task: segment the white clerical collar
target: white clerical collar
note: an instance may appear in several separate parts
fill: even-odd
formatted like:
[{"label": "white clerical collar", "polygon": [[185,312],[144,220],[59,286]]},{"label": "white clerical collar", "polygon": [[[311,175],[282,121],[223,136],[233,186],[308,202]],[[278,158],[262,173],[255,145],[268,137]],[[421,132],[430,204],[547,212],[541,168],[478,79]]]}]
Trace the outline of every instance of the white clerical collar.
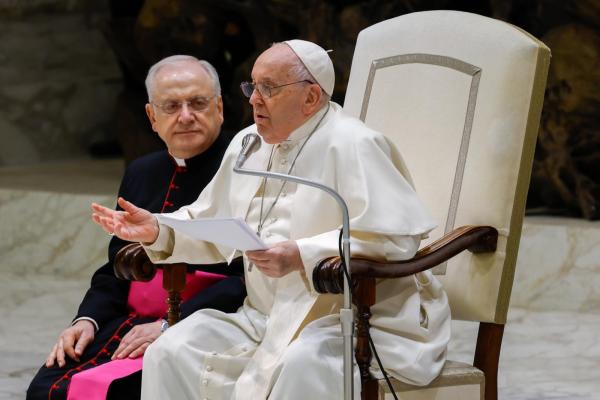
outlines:
[{"label": "white clerical collar", "polygon": [[329,103],[324,106],[318,111],[302,125],[295,130],[289,135],[287,139],[282,142],[282,144],[285,143],[291,144],[305,138],[312,133],[315,128],[329,108]]},{"label": "white clerical collar", "polygon": [[175,161],[177,165],[177,166],[181,167],[185,167],[186,166],[186,162],[185,159],[178,158],[171,155],[171,156]]}]

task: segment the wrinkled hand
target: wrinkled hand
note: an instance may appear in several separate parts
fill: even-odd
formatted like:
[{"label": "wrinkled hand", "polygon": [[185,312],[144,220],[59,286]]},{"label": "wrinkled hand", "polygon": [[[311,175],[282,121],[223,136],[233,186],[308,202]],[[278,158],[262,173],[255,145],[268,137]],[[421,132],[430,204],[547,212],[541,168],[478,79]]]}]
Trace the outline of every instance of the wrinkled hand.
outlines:
[{"label": "wrinkled hand", "polygon": [[148,346],[160,336],[161,320],[153,322],[134,326],[122,339],[119,346],[114,353],[111,360],[122,359],[128,357],[132,359],[142,356],[146,350]]},{"label": "wrinkled hand", "polygon": [[84,320],[80,320],[70,327],[66,329],[60,334],[56,344],[53,347],[47,358],[45,365],[48,368],[52,367],[56,360],[59,367],[63,367],[65,364],[65,354],[75,361],[80,362],[79,358],[83,353],[88,344],[92,342],[95,336],[95,327],[90,321]]},{"label": "wrinkled hand", "polygon": [[260,250],[248,251],[245,253],[250,261],[262,272],[269,277],[282,277],[296,270],[304,270],[304,266],[300,254],[299,249],[295,241],[287,241],[278,243],[265,250]]},{"label": "wrinkled hand", "polygon": [[153,243],[158,236],[159,231],[158,222],[155,216],[146,210],[137,207],[119,196],[118,203],[124,211],[119,211],[113,210],[92,202],[92,208],[93,212],[92,217],[93,221],[102,227],[109,234],[113,233],[123,240],[135,242]]}]

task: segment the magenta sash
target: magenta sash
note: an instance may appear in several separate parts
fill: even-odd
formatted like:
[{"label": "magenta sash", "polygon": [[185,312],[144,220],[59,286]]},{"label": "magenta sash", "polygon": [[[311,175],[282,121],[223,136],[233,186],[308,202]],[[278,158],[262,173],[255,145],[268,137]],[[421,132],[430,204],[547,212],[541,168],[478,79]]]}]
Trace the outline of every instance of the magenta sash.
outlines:
[{"label": "magenta sash", "polygon": [[78,373],[73,376],[68,389],[67,400],[104,400],[112,381],[132,374],[142,369],[142,363],[143,357],[133,359],[129,359],[115,360]]},{"label": "magenta sash", "polygon": [[[67,400],[104,400],[112,381],[129,375],[142,369],[143,356],[136,359],[115,360],[78,373],[73,375],[68,389]],[[131,312],[139,316],[161,318],[167,312],[167,293],[162,287],[162,269],[158,269],[154,278],[149,282],[132,282],[128,298],[128,306]],[[207,287],[221,280],[225,276],[206,272],[197,271],[186,275],[186,286],[182,294],[182,300],[185,301]]]},{"label": "magenta sash", "polygon": [[[131,312],[143,317],[154,317],[159,318],[165,315],[167,311],[167,300],[168,294],[162,287],[162,281],[163,273],[162,269],[158,269],[155,277],[149,282],[132,282],[128,298],[128,306]],[[185,288],[181,295],[183,303],[191,297],[198,293],[205,288],[223,279],[223,275],[199,271],[186,274],[186,283]]]}]

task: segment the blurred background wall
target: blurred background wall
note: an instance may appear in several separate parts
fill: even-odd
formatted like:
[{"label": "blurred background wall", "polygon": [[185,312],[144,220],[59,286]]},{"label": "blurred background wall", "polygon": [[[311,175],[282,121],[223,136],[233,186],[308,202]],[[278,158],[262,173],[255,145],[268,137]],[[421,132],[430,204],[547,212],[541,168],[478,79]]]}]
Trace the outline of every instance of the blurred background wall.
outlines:
[{"label": "blurred background wall", "polygon": [[230,134],[251,123],[250,107],[239,92],[239,82],[248,79],[255,57],[273,42],[297,37],[314,41],[331,50],[337,76],[334,100],[343,102],[355,41],[360,30],[377,22],[410,12],[434,9],[453,9],[477,13],[510,22],[540,38],[551,48],[553,55],[528,204],[528,213],[568,215],[594,220],[600,218],[600,33],[600,2],[595,0],[402,0],[396,1],[226,0],[0,0],[0,166],[23,165],[85,157],[122,157],[126,162],[161,147],[161,143],[149,128],[143,109],[146,99],[143,81],[149,65],[170,54],[190,54],[213,63],[221,75],[226,118],[225,129]]},{"label": "blurred background wall", "polygon": [[0,166],[29,164],[80,157],[88,154],[90,145],[115,136],[114,121],[115,100],[122,89],[122,74],[114,54],[100,28],[110,17],[107,3],[103,1],[57,1],[41,0],[11,1],[1,0],[0,5]]}]

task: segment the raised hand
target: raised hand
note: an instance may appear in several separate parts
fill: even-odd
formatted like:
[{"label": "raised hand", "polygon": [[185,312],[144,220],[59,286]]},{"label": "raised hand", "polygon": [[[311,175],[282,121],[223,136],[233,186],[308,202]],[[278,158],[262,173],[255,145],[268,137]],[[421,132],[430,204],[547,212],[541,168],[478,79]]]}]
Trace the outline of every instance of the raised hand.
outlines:
[{"label": "raised hand", "polygon": [[265,250],[246,251],[247,258],[262,272],[269,277],[282,277],[296,270],[303,270],[304,266],[300,254],[299,249],[295,241],[290,240],[274,244]]},{"label": "raised hand", "polygon": [[159,230],[157,219],[153,214],[144,209],[137,207],[119,196],[118,204],[124,211],[117,211],[92,202],[92,208],[93,212],[92,217],[93,221],[103,228],[107,233],[116,235],[120,238],[128,241],[150,243],[154,242],[158,236]]},{"label": "raised hand", "polygon": [[63,367],[66,363],[65,356],[68,356],[79,363],[79,358],[83,353],[88,344],[92,342],[95,336],[95,327],[90,321],[84,320],[77,321],[73,326],[66,329],[60,334],[56,344],[53,347],[46,360],[45,367],[51,368],[56,361],[59,367]]}]

